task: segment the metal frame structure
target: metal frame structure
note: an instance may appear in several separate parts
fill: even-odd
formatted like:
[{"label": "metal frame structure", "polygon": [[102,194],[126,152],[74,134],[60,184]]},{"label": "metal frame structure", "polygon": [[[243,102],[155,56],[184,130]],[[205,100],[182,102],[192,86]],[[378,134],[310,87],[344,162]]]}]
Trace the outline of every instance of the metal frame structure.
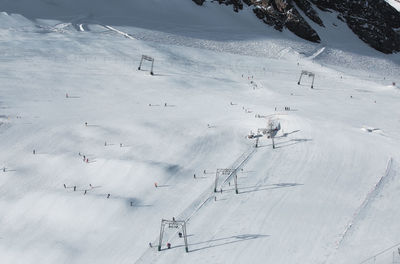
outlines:
[{"label": "metal frame structure", "polygon": [[182,220],[174,220],[176,219],[170,220],[162,219],[161,222],[160,234],[158,247],[158,251],[161,251],[162,247],[162,243],[164,232],[165,227],[171,228],[175,228],[177,229],[181,228],[182,230],[185,246],[185,251],[188,252],[189,252],[188,247],[187,236],[186,225],[186,221]]},{"label": "metal frame structure", "polygon": [[314,83],[315,75],[313,72],[305,71],[304,69],[301,73],[298,83],[298,85],[300,85],[302,77],[304,76],[302,75],[308,75],[306,76],[311,77],[313,78],[312,81],[311,89],[315,88],[313,87]]},{"label": "metal frame structure", "polygon": [[153,75],[154,75],[153,70],[154,62],[154,58],[151,57],[146,55],[142,55],[142,56],[139,67],[138,66],[138,70],[141,70],[142,64],[145,59],[145,61],[149,61],[153,64],[151,64],[151,69],[150,74]]},{"label": "metal frame structure", "polygon": [[275,122],[271,119],[268,121],[267,128],[261,128],[257,129],[257,134],[251,134],[247,137],[250,139],[255,139],[255,148],[258,148],[259,140],[262,137],[266,135],[267,135],[268,138],[271,138],[272,142],[272,146],[274,150],[275,148],[275,144],[274,139],[276,135],[281,128],[281,126],[279,122]]},{"label": "metal frame structure", "polygon": [[276,135],[281,128],[279,121],[277,124],[270,120],[268,124],[268,128],[267,133],[269,138],[270,137],[272,141],[272,144],[274,150],[275,148],[275,144],[274,139]]},{"label": "metal frame structure", "polygon": [[218,179],[220,175],[230,175],[233,171],[234,173],[234,169],[229,169],[225,168],[223,169],[217,169],[215,177],[215,184],[214,191],[216,194],[217,190],[218,184]]}]

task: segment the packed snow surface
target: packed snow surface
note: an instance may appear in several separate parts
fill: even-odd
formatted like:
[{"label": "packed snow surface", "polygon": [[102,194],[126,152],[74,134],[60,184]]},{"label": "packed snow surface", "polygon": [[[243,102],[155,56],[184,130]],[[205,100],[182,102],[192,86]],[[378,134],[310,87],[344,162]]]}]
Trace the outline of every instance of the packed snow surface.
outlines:
[{"label": "packed snow surface", "polygon": [[[82,1],[80,9],[72,4],[78,1],[39,1],[35,9],[17,9],[31,1],[23,0],[2,2],[0,17],[0,142],[0,255],[1,263],[325,263],[391,263],[400,245],[400,161],[399,55],[380,55],[357,39],[349,38],[354,48],[341,49],[340,41],[318,45],[305,43],[286,32],[281,36],[265,27],[248,10],[238,15],[244,24],[252,27],[251,32],[242,33],[234,13],[226,7],[207,3],[206,8],[176,0],[169,1],[179,7],[174,20],[141,20],[156,12],[168,19],[161,9],[152,9],[137,0],[140,17],[127,23],[101,18],[102,9],[95,5],[93,16],[77,15],[78,9],[85,13],[87,1]],[[161,251],[157,250],[161,219],[173,219],[187,220],[188,254],[176,229],[166,229]],[[267,127],[268,122],[280,123],[273,150],[271,138],[261,137],[255,149],[255,140],[246,136]],[[222,175],[214,194],[215,171],[224,168],[233,169],[237,176],[239,194],[235,193],[234,174]],[[154,75],[150,75],[150,63],[146,61],[138,71],[140,59],[144,54],[155,58]],[[223,21],[220,28],[211,28],[213,18],[204,17],[209,9]],[[310,88],[312,79],[305,76],[298,82],[302,69],[315,73],[314,89]],[[44,7],[70,13],[51,18]],[[327,30],[349,32],[341,23]],[[179,30],[175,26],[185,19],[189,22]],[[148,0],[168,8],[164,1]],[[126,1],[118,1],[124,11]]]}]

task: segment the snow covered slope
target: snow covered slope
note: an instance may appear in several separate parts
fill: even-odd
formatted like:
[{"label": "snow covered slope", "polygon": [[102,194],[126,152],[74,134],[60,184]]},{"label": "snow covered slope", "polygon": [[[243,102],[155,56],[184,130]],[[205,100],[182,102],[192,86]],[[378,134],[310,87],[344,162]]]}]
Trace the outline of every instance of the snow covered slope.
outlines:
[{"label": "snow covered slope", "polygon": [[[196,35],[194,22],[181,32],[172,25],[170,30],[153,29],[153,25],[120,24],[101,21],[43,17],[32,21],[20,15],[1,13],[0,18],[0,92],[0,165],[4,170],[0,171],[0,256],[3,263],[358,263],[391,248],[376,258],[376,263],[382,263],[392,256],[400,234],[398,209],[400,126],[398,102],[400,98],[397,55],[383,56],[367,49],[361,54],[295,41],[290,35],[280,39],[272,33],[266,38],[256,37],[257,23],[252,34],[242,33],[224,17],[220,33],[231,28],[225,36],[202,34],[208,27],[203,17]],[[167,232],[162,251],[149,247],[148,243],[156,244],[161,219],[188,219],[189,254],[184,251],[183,243],[174,229]],[[272,149],[270,140],[262,137],[256,150],[247,134],[265,126],[269,118],[280,121],[282,128],[276,139],[276,149]],[[232,178],[223,178],[218,188],[222,193],[213,194],[214,175],[217,168],[237,168],[239,193],[235,195]],[[141,71],[137,70],[142,53],[155,57],[154,76],[149,75],[147,63]],[[316,73],[315,89],[310,89],[310,79],[304,78],[300,86],[296,84],[302,69]],[[8,1],[7,5],[26,4],[30,1]],[[165,250],[165,242],[172,243],[172,249]],[[214,11],[224,14],[225,9],[215,7]],[[182,11],[195,8],[182,4]],[[243,18],[253,23],[250,17],[243,13]],[[236,36],[249,36],[244,40],[237,40]],[[331,57],[338,57],[333,68]],[[375,63],[372,71],[366,66]]]},{"label": "snow covered slope", "polygon": [[400,2],[397,0],[386,0],[389,4],[396,8],[396,10],[400,11]]}]

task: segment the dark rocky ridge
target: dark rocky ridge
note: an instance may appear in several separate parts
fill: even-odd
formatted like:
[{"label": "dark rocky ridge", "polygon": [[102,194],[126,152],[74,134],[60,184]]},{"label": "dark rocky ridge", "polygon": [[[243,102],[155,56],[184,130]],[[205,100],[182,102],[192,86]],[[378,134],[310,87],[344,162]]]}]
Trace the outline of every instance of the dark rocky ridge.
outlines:
[{"label": "dark rocky ridge", "polygon": [[[258,18],[268,25],[272,26],[277,30],[281,31],[286,28],[298,36],[302,38],[316,43],[320,42],[320,38],[313,27],[325,27],[315,8],[316,7],[324,12],[330,12],[334,11],[338,12],[338,19],[346,22],[349,27],[360,39],[368,44],[372,47],[384,53],[392,53],[400,51],[400,13],[386,2],[382,0],[279,0],[213,0],[219,4],[232,5],[235,12],[239,12],[245,4],[253,7],[253,11]],[[305,20],[299,10],[312,21],[316,24],[311,25]],[[205,0],[193,0],[197,5],[202,5]]]}]

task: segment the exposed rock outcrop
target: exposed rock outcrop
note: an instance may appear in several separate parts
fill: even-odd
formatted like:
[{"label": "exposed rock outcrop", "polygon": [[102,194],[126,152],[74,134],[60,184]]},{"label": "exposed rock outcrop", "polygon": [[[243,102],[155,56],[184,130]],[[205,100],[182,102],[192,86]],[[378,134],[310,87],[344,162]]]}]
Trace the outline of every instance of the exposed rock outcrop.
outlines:
[{"label": "exposed rock outcrop", "polygon": [[[391,6],[385,0],[365,0],[361,1],[357,0],[214,0],[220,4],[232,5],[235,13],[243,9],[243,4],[251,6],[256,16],[268,25],[272,26],[277,30],[282,31],[285,27],[301,38],[314,42],[320,42],[320,38],[314,27],[324,27],[324,23],[318,13],[316,7],[322,12],[337,12],[340,20],[344,21],[357,36],[372,47],[384,53],[400,52],[400,13]],[[202,5],[205,0],[193,0],[197,5]],[[306,21],[305,16],[313,22],[311,24]],[[301,13],[304,13],[304,18]]]}]

